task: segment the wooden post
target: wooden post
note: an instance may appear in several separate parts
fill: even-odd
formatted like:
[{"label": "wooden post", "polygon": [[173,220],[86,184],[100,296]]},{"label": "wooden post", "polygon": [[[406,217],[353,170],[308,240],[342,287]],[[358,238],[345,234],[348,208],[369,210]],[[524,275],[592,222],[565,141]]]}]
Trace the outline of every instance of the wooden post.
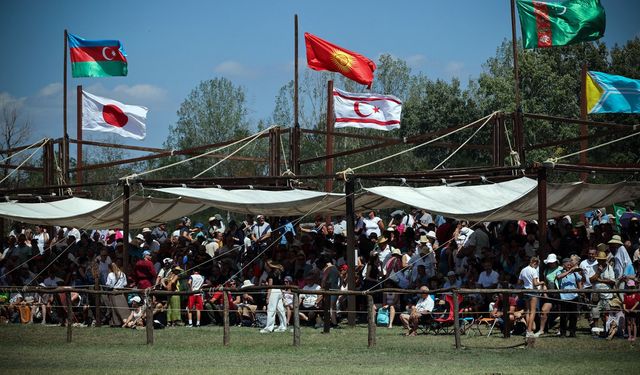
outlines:
[{"label": "wooden post", "polygon": [[[101,304],[101,299],[103,295],[95,294],[94,294],[96,306],[95,304],[95,326],[97,327],[101,327],[102,323]],[[95,283],[94,290],[100,290],[99,282],[99,278]]]},{"label": "wooden post", "polygon": [[538,170],[537,192],[538,194],[538,240],[539,242],[538,255],[541,259],[547,255],[547,183],[547,169],[541,166]]},{"label": "wooden post", "polygon": [[[68,39],[68,32],[65,28],[64,33],[64,47],[63,78],[63,139],[68,139],[67,112],[67,61]],[[62,161],[62,165],[63,173],[66,180],[67,178],[66,172],[68,171],[68,154],[61,153]],[[64,145],[63,148],[64,151]]]},{"label": "wooden post", "polygon": [[503,293],[502,296],[502,308],[504,324],[503,325],[503,337],[505,338],[509,338],[510,336],[511,321],[510,319],[509,312],[510,308],[509,303],[509,294],[507,293]]},{"label": "wooden post", "polygon": [[368,348],[372,348],[376,346],[376,326],[375,307],[372,295],[368,294],[367,293],[368,309]]},{"label": "wooden post", "polygon": [[147,345],[154,345],[154,340],[153,313],[154,309],[153,307],[151,295],[147,295],[146,300],[146,331]]},{"label": "wooden post", "polygon": [[230,343],[230,330],[229,311],[229,307],[228,292],[224,291],[223,294],[223,345],[227,347]]},{"label": "wooden post", "polygon": [[67,316],[66,320],[67,330],[67,341],[68,343],[72,342],[72,333],[73,317],[73,313],[71,299],[71,294],[72,293],[68,292],[64,295],[66,295],[66,300]]},{"label": "wooden post", "polygon": [[[83,137],[82,126],[82,96],[83,90],[81,85],[77,85],[77,139],[78,141],[76,145],[77,146],[76,167],[76,181],[79,185],[83,183],[83,172],[82,168],[83,164],[83,156],[82,141]],[[82,189],[81,187],[78,187],[78,191]]]},{"label": "wooden post", "polygon": [[299,89],[298,46],[298,16],[296,13],[294,16],[294,104],[294,125],[290,135],[290,163],[292,172],[298,176],[300,173],[300,137],[299,114]]},{"label": "wooden post", "polygon": [[331,303],[330,304],[332,295],[324,295],[322,300],[323,304],[323,333],[330,333],[331,323],[330,307]]},{"label": "wooden post", "polygon": [[459,304],[459,300],[458,298],[459,296],[455,290],[453,291],[454,313],[454,330],[455,342],[455,346],[456,350],[461,348],[460,325]]},{"label": "wooden post", "polygon": [[[334,85],[333,80],[329,80],[327,84],[327,101],[326,124],[327,135],[326,136],[326,155],[331,155],[334,151],[334,139],[333,135],[334,127],[333,90]],[[325,174],[329,175],[333,174],[334,164],[334,158],[329,158],[325,160]],[[325,179],[325,191],[329,192],[333,191],[334,179]]]},{"label": "wooden post", "polygon": [[300,322],[299,309],[300,301],[299,294],[296,290],[293,293],[293,322],[294,326],[293,333],[293,346],[300,347]]},{"label": "wooden post", "polygon": [[127,273],[128,269],[129,257],[128,251],[129,247],[129,225],[130,203],[130,188],[127,180],[123,181],[123,245],[123,268]]},{"label": "wooden post", "polygon": [[[586,91],[587,68],[586,64],[583,64],[581,74],[581,83],[580,106],[580,118],[583,120],[587,120],[588,117]],[[583,137],[580,142],[580,149],[585,151],[588,147],[588,129],[586,123],[580,124],[580,136]],[[587,152],[580,153],[580,164],[588,164],[588,157]],[[583,172],[579,175],[582,182],[587,182],[588,174],[587,172]]]},{"label": "wooden post", "polygon": [[[281,172],[281,157],[286,157],[286,155],[281,155],[281,127],[277,127],[273,129],[274,135],[274,176],[280,176]],[[278,185],[278,181],[276,181],[276,185]]]},{"label": "wooden post", "polygon": [[515,102],[516,112],[521,112],[520,92],[519,83],[519,76],[518,55],[518,51],[516,31],[515,0],[511,0],[511,16],[512,38],[513,58],[514,82],[514,86]]},{"label": "wooden post", "polygon": [[[348,290],[353,292],[356,288],[355,281],[355,264],[356,266],[355,247],[355,184],[353,179],[347,179],[345,183],[346,209],[347,237],[347,262],[348,264],[347,277]],[[347,295],[347,311],[348,323],[350,327],[355,327],[356,321],[356,295]]]}]

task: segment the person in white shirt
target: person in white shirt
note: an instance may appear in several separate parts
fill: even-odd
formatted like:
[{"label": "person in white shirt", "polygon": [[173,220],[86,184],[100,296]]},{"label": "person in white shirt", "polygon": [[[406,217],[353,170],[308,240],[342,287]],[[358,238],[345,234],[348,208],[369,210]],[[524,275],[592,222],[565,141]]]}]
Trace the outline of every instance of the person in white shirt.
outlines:
[{"label": "person in white shirt", "polygon": [[371,233],[375,233],[379,238],[382,234],[382,232],[385,228],[382,219],[376,216],[374,211],[370,211],[367,217],[363,217],[364,228],[365,230],[365,234],[368,239]]},{"label": "person in white shirt", "polygon": [[476,285],[481,288],[488,289],[495,288],[497,285],[499,280],[499,276],[498,272],[494,271],[492,268],[492,263],[489,261],[485,261],[483,264],[484,270],[479,276]]},{"label": "person in white shirt", "polygon": [[[102,299],[111,310],[111,317],[109,323],[112,327],[118,327],[122,325],[129,315],[129,307],[126,298],[124,294],[116,294],[114,295],[106,295]],[[127,276],[119,268],[116,263],[110,263],[108,266],[109,272],[106,279],[105,285],[107,288],[116,290],[125,288],[127,285]]]},{"label": "person in white shirt", "polygon": [[591,247],[588,251],[588,257],[580,263],[579,267],[584,271],[585,278],[584,279],[584,284],[583,286],[585,289],[593,287],[592,286],[590,279],[596,272],[598,266],[598,262],[595,258],[597,254],[597,250]]},{"label": "person in white shirt", "polygon": [[[202,293],[198,293],[189,295],[187,311],[188,319],[188,327],[193,327],[192,315],[192,311],[195,307],[196,313],[196,327],[200,326],[201,313],[203,309],[203,297]],[[200,291],[204,283],[204,278],[196,269],[187,281],[191,291],[196,292]]]},{"label": "person in white shirt", "polygon": [[45,250],[45,246],[48,245],[49,241],[49,236],[44,227],[40,226],[35,226],[36,234],[33,238],[37,240],[37,246],[41,256],[42,255],[43,255]]},{"label": "person in white shirt", "polygon": [[[310,310],[307,315],[300,312],[300,318],[305,321],[309,321],[314,322],[316,317],[316,309],[320,308],[322,299],[322,296],[315,294],[300,294],[300,303],[303,309]],[[321,286],[316,283],[315,277],[310,276],[305,280],[305,284],[302,290],[305,291],[316,291],[321,289]]]},{"label": "person in white shirt", "polygon": [[419,299],[414,306],[409,309],[409,314],[405,313],[400,315],[400,319],[405,329],[410,330],[405,334],[408,336],[416,336],[420,321],[422,317],[430,314],[433,309],[435,304],[432,296],[428,294],[429,290],[427,286],[423,286],[419,288],[421,292]]},{"label": "person in white shirt", "polygon": [[[544,281],[539,280],[539,257],[532,257],[528,266],[522,269],[519,276],[519,284],[523,285],[524,289],[532,290],[536,290],[545,285]],[[529,337],[534,335],[535,316],[537,308],[538,294],[529,294],[531,295],[524,294],[523,297],[526,301],[527,313],[526,317],[527,327],[527,331],[526,335]]]},{"label": "person in white shirt", "polygon": [[[383,236],[378,239],[379,250],[377,254],[381,264],[384,266],[391,256],[392,248],[390,244],[389,246],[389,240],[385,237]],[[383,270],[383,274],[385,272],[384,268]]]}]

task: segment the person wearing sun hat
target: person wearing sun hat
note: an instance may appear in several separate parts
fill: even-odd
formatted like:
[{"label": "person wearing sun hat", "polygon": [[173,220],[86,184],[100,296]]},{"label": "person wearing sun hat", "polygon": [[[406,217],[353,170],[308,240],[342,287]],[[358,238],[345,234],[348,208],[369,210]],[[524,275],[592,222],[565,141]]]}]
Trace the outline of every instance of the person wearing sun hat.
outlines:
[{"label": "person wearing sun hat", "polygon": [[378,247],[377,255],[380,261],[380,264],[385,265],[391,256],[392,249],[393,249],[391,245],[389,243],[389,239],[384,236],[380,236],[377,241]]},{"label": "person wearing sun hat", "polygon": [[[607,246],[603,244],[600,244],[596,247],[599,249],[595,257],[598,263],[597,267],[594,274],[589,278],[594,290],[607,290],[612,288],[615,284],[615,280],[616,280],[613,268],[608,263],[608,258],[606,252],[602,249]],[[592,293],[592,303],[596,303],[592,310],[591,314],[592,322],[592,328],[596,325],[599,318],[600,318],[601,312],[609,310],[609,303],[613,297],[613,293]]]},{"label": "person wearing sun hat", "polygon": [[627,266],[632,264],[631,259],[619,235],[613,235],[611,239],[608,243],[610,251],[613,257],[613,267],[616,278],[621,278],[625,273]]}]

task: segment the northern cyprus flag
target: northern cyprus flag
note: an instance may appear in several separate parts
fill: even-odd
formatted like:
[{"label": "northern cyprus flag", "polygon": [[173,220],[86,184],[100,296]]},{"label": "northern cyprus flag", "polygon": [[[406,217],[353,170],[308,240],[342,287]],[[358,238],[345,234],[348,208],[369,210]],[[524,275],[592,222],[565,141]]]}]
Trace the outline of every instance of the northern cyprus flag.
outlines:
[{"label": "northern cyprus flag", "polygon": [[400,124],[402,107],[402,103],[397,97],[390,95],[385,95],[361,93],[349,93],[335,88],[333,93],[334,101],[335,123],[335,128],[353,127],[358,128],[368,128],[382,130],[391,130],[400,128]]},{"label": "northern cyprus flag", "polygon": [[86,130],[115,133],[121,136],[132,138],[139,140],[143,140],[146,135],[146,117],[148,109],[142,106],[126,105],[114,100],[97,96],[83,90],[82,105],[83,121],[82,128]]}]

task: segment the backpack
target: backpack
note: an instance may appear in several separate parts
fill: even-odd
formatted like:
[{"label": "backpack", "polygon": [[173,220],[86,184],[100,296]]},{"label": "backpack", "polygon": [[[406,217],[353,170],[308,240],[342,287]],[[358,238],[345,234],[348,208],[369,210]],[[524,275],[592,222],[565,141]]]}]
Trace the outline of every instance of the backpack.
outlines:
[{"label": "backpack", "polygon": [[376,320],[377,325],[381,325],[387,326],[389,323],[389,309],[387,308],[380,308],[377,313]]}]

